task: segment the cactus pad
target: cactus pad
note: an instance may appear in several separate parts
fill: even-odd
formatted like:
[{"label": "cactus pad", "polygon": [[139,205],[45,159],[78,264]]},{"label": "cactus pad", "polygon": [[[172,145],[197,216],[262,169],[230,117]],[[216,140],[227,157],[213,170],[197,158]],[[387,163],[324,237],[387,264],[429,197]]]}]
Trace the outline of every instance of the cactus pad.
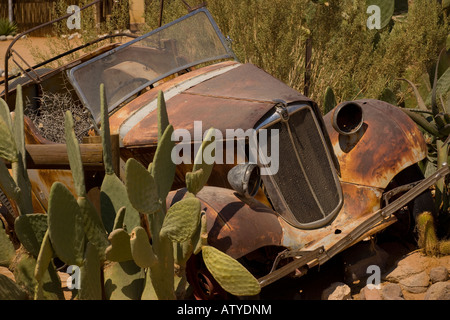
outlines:
[{"label": "cactus pad", "polygon": [[170,139],[174,130],[172,125],[168,125],[165,130],[161,138],[158,142],[158,144],[150,171],[156,183],[160,200],[163,203],[172,186],[175,173],[176,165],[171,159],[171,153],[176,143]]},{"label": "cactus pad", "polygon": [[185,198],[170,207],[164,220],[160,233],[160,237],[168,237],[171,241],[178,242],[183,242],[192,237],[195,233],[199,226],[201,209],[201,201],[197,198]]},{"label": "cactus pad", "polygon": [[202,249],[202,253],[205,264],[208,269],[223,289],[236,296],[250,296],[258,294],[260,291],[260,286],[258,282],[248,270],[242,266],[239,262],[215,248],[210,246],[204,246]]},{"label": "cactus pad", "polygon": [[154,253],[146,232],[142,227],[135,227],[132,232],[130,239],[131,251],[133,258],[136,264],[137,265],[142,268],[147,268],[152,266],[157,262],[157,258]]},{"label": "cactus pad", "polygon": [[90,243],[96,247],[99,254],[99,258],[103,260],[105,259],[104,254],[106,249],[109,245],[109,240],[108,242],[106,231],[103,226],[101,219],[97,211],[93,205],[88,199],[83,197],[78,197],[77,202],[80,208],[83,222],[84,231]]},{"label": "cactus pad", "polygon": [[85,197],[86,195],[84,172],[83,168],[80,148],[74,130],[74,123],[72,115],[70,111],[66,111],[65,116],[65,132],[67,149],[69,160],[70,165],[77,195],[80,197]]},{"label": "cactus pad", "polygon": [[145,274],[144,270],[137,266],[131,259],[130,261],[118,262],[113,262],[104,267],[104,271],[105,285],[104,283],[105,291],[106,300],[140,300],[145,282]]},{"label": "cactus pad", "polygon": [[44,276],[50,264],[54,254],[54,251],[51,244],[48,229],[47,231],[42,242],[41,249],[38,256],[36,265],[35,267],[34,276],[37,282],[41,285],[42,279]]},{"label": "cactus pad", "polygon": [[113,226],[113,230],[119,229],[120,228],[124,229],[126,227],[124,224],[124,220],[126,212],[126,207],[122,207],[117,211]]},{"label": "cactus pad", "polygon": [[203,181],[205,180],[204,176],[204,172],[202,168],[193,172],[187,172],[185,178],[186,182],[186,186],[189,192],[193,194],[197,194],[203,187]]},{"label": "cactus pad", "polygon": [[101,266],[99,258],[99,254],[95,246],[88,242],[86,248],[85,257],[83,265],[80,269],[80,281],[79,300],[101,300],[102,298]]},{"label": "cactus pad", "polygon": [[131,157],[126,163],[125,170],[125,176],[127,193],[130,201],[134,208],[141,213],[152,214],[160,210],[161,206],[160,202],[158,200],[158,196],[157,187],[153,177],[147,169],[140,163]]},{"label": "cactus pad", "polygon": [[3,119],[3,120],[7,126],[8,130],[12,132],[12,123],[11,119],[9,106],[7,104],[4,100],[0,98],[0,118]]},{"label": "cactus pad", "polygon": [[67,188],[62,183],[56,182],[52,186],[50,193],[48,216],[49,235],[55,251],[58,257],[64,262],[69,265],[76,265],[81,266],[83,262],[84,242],[85,235],[81,213],[81,209],[78,205],[76,200]]},{"label": "cactus pad", "polygon": [[102,221],[107,232],[111,232],[114,227],[114,223],[117,213],[121,207],[126,207],[126,211],[124,213],[123,222],[130,231],[136,226],[140,225],[139,213],[137,211],[132,205],[127,195],[127,189],[121,180],[114,174],[106,174],[102,183],[100,198]]},{"label": "cactus pad", "polygon": [[2,137],[0,140],[0,158],[1,158],[5,159],[11,162],[15,162],[18,160],[17,155],[17,150],[15,142],[11,133],[4,120],[0,117],[0,137]]},{"label": "cactus pad", "polygon": [[43,238],[47,229],[47,216],[42,214],[28,214],[26,215],[22,215],[16,218],[15,223],[15,231],[19,239],[22,244],[27,250],[30,253],[35,257],[38,256]]},{"label": "cactus pad", "polygon": [[[193,171],[194,173],[202,168],[202,174],[196,173],[195,179],[198,179],[195,184],[196,188],[192,193],[196,194],[207,182],[212,171],[214,165],[214,161],[212,163],[208,163],[205,161],[205,153],[211,149],[215,151],[215,128],[210,128],[205,137],[196,155],[194,162]],[[210,155],[215,157],[215,152],[211,152]],[[208,159],[213,161],[215,159]]]},{"label": "cactus pad", "polygon": [[120,262],[132,260],[133,258],[131,251],[130,242],[130,235],[123,229],[119,228],[111,232],[108,238],[111,244],[105,251],[106,259],[110,261],[115,261]]},{"label": "cactus pad", "polygon": [[9,265],[12,261],[15,255],[15,250],[13,245],[6,233],[2,223],[0,223],[0,266],[8,267]]}]

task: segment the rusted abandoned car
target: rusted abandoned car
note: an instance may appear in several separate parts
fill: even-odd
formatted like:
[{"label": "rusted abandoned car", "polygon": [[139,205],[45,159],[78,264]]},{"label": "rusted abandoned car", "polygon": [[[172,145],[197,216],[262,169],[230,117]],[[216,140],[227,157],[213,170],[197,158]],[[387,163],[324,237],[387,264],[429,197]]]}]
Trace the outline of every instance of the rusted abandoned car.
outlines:
[{"label": "rusted abandoned car", "polygon": [[[342,103],[323,118],[316,103],[252,64],[239,63],[208,11],[201,8],[171,23],[123,44],[112,43],[56,69],[40,71],[39,66],[26,69],[27,78],[22,78],[23,92],[34,108],[39,109],[39,97],[45,92],[55,93],[68,90],[90,115],[94,129],[100,118],[98,87],[101,83],[105,84],[112,133],[118,135],[121,162],[133,157],[146,166],[152,161],[157,142],[156,98],[160,90],[164,92],[169,118],[175,129],[187,130],[195,143],[195,122],[200,120],[204,130],[212,127],[223,133],[225,145],[227,129],[260,132],[277,132],[276,146],[271,145],[275,140],[269,139],[266,148],[279,151],[278,169],[261,175],[268,163],[216,163],[207,185],[198,194],[207,216],[208,243],[243,263],[263,287],[296,271],[298,275],[324,262],[363,239],[395,223],[399,214],[413,215],[423,210],[433,210],[428,188],[449,172],[447,166],[428,179],[423,179],[416,164],[426,157],[427,149],[423,136],[414,123],[398,108],[378,100],[361,100]],[[58,168],[58,163],[36,165],[29,171],[36,206],[46,209],[52,181],[61,181],[69,186],[72,182],[69,169]],[[188,279],[197,298],[210,299],[221,297],[222,291],[203,264],[200,256],[192,256],[188,264]],[[182,162],[177,167],[176,178],[168,200],[171,204],[184,196],[184,176],[193,166]],[[52,145],[53,141],[43,138],[36,126],[27,119],[26,136],[30,154],[34,145]],[[14,82],[10,82],[3,97],[12,103],[15,98]],[[101,171],[94,160],[85,159],[90,172]],[[90,187],[98,186],[93,173]]]}]

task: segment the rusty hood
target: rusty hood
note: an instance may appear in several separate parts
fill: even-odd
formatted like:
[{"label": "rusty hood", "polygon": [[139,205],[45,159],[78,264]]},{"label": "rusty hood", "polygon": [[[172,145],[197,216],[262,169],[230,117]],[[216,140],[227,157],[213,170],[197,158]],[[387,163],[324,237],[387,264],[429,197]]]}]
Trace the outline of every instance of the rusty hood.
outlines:
[{"label": "rusty hood", "polygon": [[118,133],[124,147],[149,147],[157,145],[157,95],[160,90],[164,92],[169,120],[175,129],[184,129],[189,131],[193,137],[194,121],[202,121],[202,128],[206,130],[211,127],[218,129],[223,132],[227,129],[241,129],[246,130],[252,128],[275,104],[273,100],[280,99],[288,103],[297,102],[307,102],[314,104],[311,100],[252,64],[244,64],[228,61],[195,70],[171,80],[156,87],[137,98],[113,114],[110,119],[112,132]]}]

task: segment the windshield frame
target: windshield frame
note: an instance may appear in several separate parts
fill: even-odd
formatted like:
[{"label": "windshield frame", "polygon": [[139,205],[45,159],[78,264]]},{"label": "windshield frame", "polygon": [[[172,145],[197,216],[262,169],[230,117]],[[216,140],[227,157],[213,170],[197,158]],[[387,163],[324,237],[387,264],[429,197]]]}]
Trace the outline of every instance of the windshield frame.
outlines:
[{"label": "windshield frame", "polygon": [[145,83],[133,90],[111,105],[108,105],[108,112],[111,112],[128,99],[145,88],[169,76],[197,65],[217,60],[230,59],[238,60],[235,54],[230,47],[228,42],[223,35],[210,13],[206,8],[200,8],[182,17],[139,37],[107,52],[97,56],[94,58],[70,69],[67,74],[70,81],[78,96],[85,107],[89,109],[95,121],[100,122],[100,117],[99,106],[91,106],[88,101],[88,100],[75,77],[75,72],[80,69],[99,60],[109,56],[155,34],[180,22],[202,12],[205,14],[218,37],[226,52],[226,54],[207,58],[186,64],[171,70]]}]

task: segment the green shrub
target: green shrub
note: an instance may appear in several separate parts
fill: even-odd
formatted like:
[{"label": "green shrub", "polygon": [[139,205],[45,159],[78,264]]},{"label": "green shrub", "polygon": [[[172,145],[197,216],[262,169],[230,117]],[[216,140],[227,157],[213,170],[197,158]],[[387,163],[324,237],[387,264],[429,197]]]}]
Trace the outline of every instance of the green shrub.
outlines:
[{"label": "green shrub", "polygon": [[6,35],[4,36],[11,35],[15,35],[17,32],[17,26],[14,22],[10,22],[8,19],[4,18],[0,18],[0,35]]},{"label": "green shrub", "polygon": [[[438,1],[422,0],[411,1],[407,9],[400,6],[406,1],[396,1],[397,11],[393,14],[402,13],[402,18],[395,15],[386,28],[379,30],[370,30],[365,26],[368,18],[366,0],[321,1],[301,0],[208,0],[207,6],[224,35],[232,38],[232,47],[240,61],[253,63],[297,90],[303,93],[305,69],[305,43],[308,38],[312,38],[312,54],[309,96],[316,101],[323,101],[327,87],[332,87],[335,93],[337,103],[359,97],[378,98],[387,86],[391,88],[400,102],[411,97],[411,91],[408,86],[395,80],[399,78],[407,78],[416,82],[424,72],[432,68],[450,30],[447,16]],[[182,1],[168,0],[164,4],[163,23],[167,23],[187,13]],[[156,27],[159,20],[159,0],[146,0],[146,21],[152,28]],[[188,1],[192,8],[203,1]]]}]

